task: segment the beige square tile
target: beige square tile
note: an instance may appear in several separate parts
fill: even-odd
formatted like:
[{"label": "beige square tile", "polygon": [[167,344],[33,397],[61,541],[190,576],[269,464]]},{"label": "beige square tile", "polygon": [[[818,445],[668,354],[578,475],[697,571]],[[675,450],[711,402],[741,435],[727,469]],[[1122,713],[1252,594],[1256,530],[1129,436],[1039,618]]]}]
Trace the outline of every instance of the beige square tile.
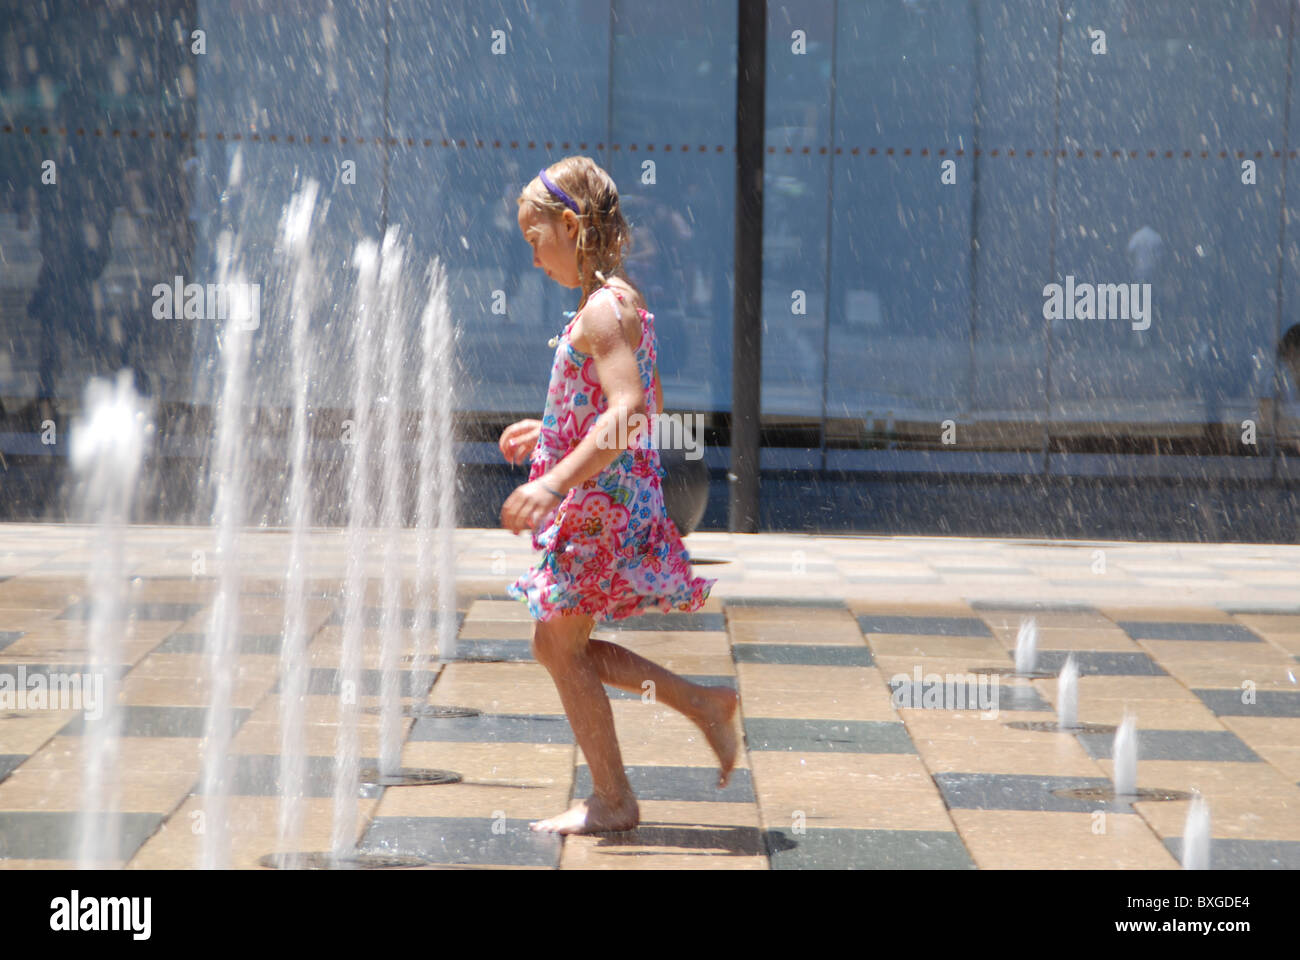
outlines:
[{"label": "beige square tile", "polygon": [[[1081,676],[1078,687],[1080,700],[1115,699],[1138,701],[1155,700],[1199,700],[1185,686],[1172,677],[1118,676]],[[1051,695],[1054,701],[1056,696],[1056,679],[1033,681],[1038,687]]]},{"label": "beige square tile", "polygon": [[530,620],[467,620],[462,624],[458,637],[468,640],[495,639],[532,640],[536,624]]},{"label": "beige square tile", "polygon": [[1269,763],[1278,769],[1285,778],[1294,782],[1300,783],[1300,746],[1282,746],[1270,744],[1249,744],[1251,749]]},{"label": "beige square tile", "polygon": [[402,763],[405,767],[451,770],[461,775],[465,783],[483,787],[512,788],[527,792],[538,789],[569,789],[574,776],[575,746],[568,744],[493,742],[408,741],[403,744]]},{"label": "beige square tile", "polygon": [[[617,700],[610,703],[624,766],[694,766],[716,768],[719,760],[701,731],[691,721],[662,704],[646,704],[639,700],[631,701]],[[736,769],[746,769],[747,763],[739,718],[733,718],[740,748],[736,760]],[[577,762],[581,764],[589,762],[579,746]]]},{"label": "beige square tile", "polygon": [[1048,734],[1037,742],[984,741],[975,748],[970,744],[950,739],[913,741],[927,767],[934,773],[946,772],[1019,774],[1071,777],[1095,777],[1100,775],[1097,765],[1073,736],[1066,734]]},{"label": "beige square tile", "polygon": [[753,778],[765,827],[772,829],[789,829],[800,814],[807,829],[835,827],[866,829],[925,830],[951,830],[951,824],[941,797],[921,757],[906,755],[807,753],[762,751],[752,754]]},{"label": "beige square tile", "polygon": [[741,663],[736,666],[742,700],[741,709],[747,717],[820,718],[830,719],[896,721],[897,716],[891,703],[889,690],[879,672],[873,668],[792,666]]},{"label": "beige square tile", "polygon": [[[198,772],[201,768],[200,740],[193,738],[157,737],[124,737],[119,740],[117,748],[117,765],[123,772]],[[90,746],[82,736],[55,736],[24,763],[29,770],[82,770],[86,758],[85,752]]]},{"label": "beige square tile", "polygon": [[1137,644],[1163,665],[1184,662],[1216,662],[1242,664],[1251,663],[1284,665],[1296,663],[1269,643],[1197,641],[1141,640]]},{"label": "beige square tile", "polygon": [[1163,668],[1178,681],[1188,687],[1199,689],[1230,688],[1241,691],[1245,682],[1260,690],[1275,690],[1300,691],[1300,685],[1290,678],[1300,676],[1300,663],[1290,667],[1283,664],[1237,664],[1222,661],[1214,662],[1171,661],[1164,664]]},{"label": "beige square tile", "polygon": [[[1300,841],[1300,792],[1293,798],[1266,796],[1261,797],[1230,795],[1212,797],[1207,801],[1210,808],[1210,838],[1287,841]],[[1190,801],[1135,802],[1134,808],[1160,837],[1183,837]]]},{"label": "beige square tile", "polygon": [[1020,721],[1055,721],[1055,714],[1021,711],[1006,711],[997,716],[985,716],[986,711],[962,710],[934,710],[901,708],[897,711],[914,743],[921,739],[938,741],[949,740],[959,743],[972,752],[986,744],[1025,744],[1038,745],[1064,735],[1056,733],[1016,729],[1008,724]]},{"label": "beige square tile", "polygon": [[450,817],[483,819],[484,840],[491,839],[494,819],[542,819],[562,812],[571,806],[568,785],[558,783],[550,787],[537,786],[522,788],[483,786],[462,783],[426,786],[407,786],[385,790],[376,815],[383,817]]},{"label": "beige square tile", "polygon": [[[1270,797],[1294,801],[1300,799],[1300,788],[1280,774],[1277,769],[1264,762],[1232,762],[1214,763],[1206,762],[1145,760],[1138,754],[1138,787],[1199,792],[1207,796]],[[1108,759],[1100,759],[1095,762],[1103,768],[1107,777],[1113,779],[1113,762]]]},{"label": "beige square tile", "polygon": [[[30,760],[0,783],[0,810],[19,811],[77,811],[83,807],[84,774],[80,768],[40,768],[30,765]],[[166,812],[172,810],[197,784],[197,776],[194,772],[159,770],[124,769],[119,769],[117,809],[126,812]]]},{"label": "beige square tile", "polygon": [[1253,750],[1259,745],[1274,745],[1292,747],[1300,746],[1300,718],[1280,717],[1248,717],[1226,716],[1218,719],[1220,723],[1250,745]]},{"label": "beige square tile", "polygon": [[[1117,725],[1123,721],[1126,707],[1136,713],[1138,729],[1183,730],[1223,730],[1219,719],[1199,699],[1171,700],[1147,700],[1137,701],[1121,699],[1080,698],[1078,718],[1086,722]],[[1034,681],[1049,701],[1056,703],[1056,681]]]},{"label": "beige square tile", "polygon": [[670,656],[721,657],[730,659],[730,645],[725,631],[624,631],[618,632],[596,629],[591,638],[616,644],[657,663]]},{"label": "beige square tile", "polygon": [[813,622],[808,624],[784,623],[777,621],[737,621],[730,624],[730,635],[733,643],[795,644],[818,645],[841,645],[860,646],[865,643],[863,636],[856,623],[830,620]]},{"label": "beige square tile", "polygon": [[[329,798],[310,798],[303,801],[304,813],[303,831],[298,841],[282,845],[278,838],[278,797],[232,797],[227,799],[229,821],[230,865],[231,869],[259,869],[258,859],[264,855],[281,852],[329,852],[331,845],[333,818],[333,800]],[[146,842],[127,865],[127,869],[196,869],[202,864],[204,836],[193,832],[199,821],[193,814],[206,813],[205,798],[193,796],[187,799],[173,815],[166,820],[158,832]],[[379,800],[375,799],[357,800],[356,815],[356,838],[360,837],[368,826]]]},{"label": "beige square tile", "polygon": [[927,657],[954,660],[968,660],[970,665],[983,664],[1001,664],[1006,665],[1010,663],[1006,650],[996,639],[988,637],[967,637],[916,635],[871,634],[867,639],[876,658],[902,657],[907,658]]},{"label": "beige square tile", "polygon": [[521,714],[564,714],[563,706],[550,674],[538,663],[452,663],[447,665],[431,692],[427,702],[434,704],[472,707],[488,713]]},{"label": "beige square tile", "polygon": [[1074,870],[1081,869],[1113,870],[1118,869],[1176,869],[1178,865],[1143,819],[1136,815],[1076,813],[955,809],[950,814],[967,849],[980,869]]},{"label": "beige square tile", "polygon": [[0,754],[25,755],[34,753],[60,730],[75,718],[76,711],[58,711],[39,710],[0,713]]}]

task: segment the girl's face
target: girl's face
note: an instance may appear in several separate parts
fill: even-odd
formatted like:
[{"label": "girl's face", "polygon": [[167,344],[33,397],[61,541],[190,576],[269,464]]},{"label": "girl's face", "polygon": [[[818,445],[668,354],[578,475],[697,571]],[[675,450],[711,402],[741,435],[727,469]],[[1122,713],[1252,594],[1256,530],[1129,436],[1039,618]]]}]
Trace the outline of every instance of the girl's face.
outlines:
[{"label": "girl's face", "polygon": [[533,248],[533,265],[542,270],[554,281],[567,288],[576,288],[580,286],[576,257],[578,222],[572,211],[566,209],[561,217],[551,218],[539,213],[528,203],[520,203],[518,211],[518,224],[525,240]]}]

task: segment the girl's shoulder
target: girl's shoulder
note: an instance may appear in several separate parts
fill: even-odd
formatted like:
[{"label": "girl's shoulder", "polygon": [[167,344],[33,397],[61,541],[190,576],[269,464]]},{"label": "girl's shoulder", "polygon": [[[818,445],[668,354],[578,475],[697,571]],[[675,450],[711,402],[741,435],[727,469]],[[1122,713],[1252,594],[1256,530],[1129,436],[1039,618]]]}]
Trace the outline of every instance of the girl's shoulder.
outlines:
[{"label": "girl's shoulder", "polygon": [[[640,327],[641,313],[648,313],[640,296],[634,288],[617,278],[613,278],[597,291],[606,290],[611,294],[610,302],[617,306],[622,305],[630,305],[635,312],[630,319],[625,312],[620,310],[620,320],[626,334],[631,334],[636,349],[640,349],[643,337],[640,332],[631,333]],[[583,308],[574,318],[571,335],[571,342],[577,352],[584,352],[578,344],[587,345],[582,327]],[[637,320],[637,327],[629,327],[629,319]],[[588,298],[588,306],[596,294]]]}]

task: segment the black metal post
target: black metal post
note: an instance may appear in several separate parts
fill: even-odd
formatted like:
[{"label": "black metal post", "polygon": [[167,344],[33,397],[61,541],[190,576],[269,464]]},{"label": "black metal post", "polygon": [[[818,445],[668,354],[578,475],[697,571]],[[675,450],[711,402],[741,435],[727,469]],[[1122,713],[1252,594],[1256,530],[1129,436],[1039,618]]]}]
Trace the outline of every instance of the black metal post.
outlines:
[{"label": "black metal post", "polygon": [[734,284],[732,405],[730,439],[731,463],[729,474],[729,531],[751,533],[758,531],[761,386],[762,312],[762,246],[764,165],[766,0],[738,0],[738,26],[736,107],[735,251]]}]

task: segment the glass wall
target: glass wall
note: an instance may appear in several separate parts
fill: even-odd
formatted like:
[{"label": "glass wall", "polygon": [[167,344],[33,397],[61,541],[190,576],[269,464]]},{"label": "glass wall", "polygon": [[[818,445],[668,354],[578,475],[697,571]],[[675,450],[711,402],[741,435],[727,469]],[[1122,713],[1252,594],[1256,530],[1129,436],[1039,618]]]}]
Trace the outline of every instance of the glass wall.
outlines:
[{"label": "glass wall", "polygon": [[[889,473],[1294,478],[1300,441],[1297,205],[1292,152],[1294,5],[1286,0],[771,0],[767,49],[762,398],[767,465]],[[220,229],[235,223],[255,272],[291,193],[307,176],[320,180],[328,212],[317,240],[342,270],[355,241],[397,224],[419,255],[447,263],[462,375],[456,398],[467,438],[483,440],[515,416],[536,415],[544,398],[552,337],[577,299],[536,270],[515,223],[515,195],[540,167],[572,153],[591,155],[616,179],[635,237],[628,268],[657,318],[667,408],[707,414],[723,427],[730,409],[737,2],[525,0],[155,0],[137,3],[0,0],[0,402],[0,449],[20,452],[47,407],[76,407],[86,377],[129,365],[149,395],[180,406],[211,403],[218,332],[213,323],[154,319],[151,290],[174,277],[211,281]],[[342,362],[312,381],[312,404],[344,408],[349,395]],[[258,358],[284,350],[284,324],[257,330]],[[345,350],[341,320],[324,311],[313,334]],[[268,380],[259,404],[285,406],[290,385]]]}]

